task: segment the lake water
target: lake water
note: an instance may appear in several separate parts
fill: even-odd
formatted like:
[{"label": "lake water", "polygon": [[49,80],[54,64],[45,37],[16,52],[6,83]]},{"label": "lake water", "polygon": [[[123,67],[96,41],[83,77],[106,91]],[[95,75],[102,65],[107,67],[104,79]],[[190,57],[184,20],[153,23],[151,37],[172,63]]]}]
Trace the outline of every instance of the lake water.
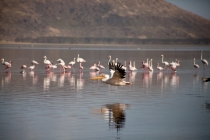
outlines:
[{"label": "lake water", "polygon": [[[210,83],[206,82],[202,82],[201,77],[210,77],[210,65],[203,67],[200,58],[200,49],[203,49],[203,57],[210,62],[210,46],[165,46],[151,47],[133,46],[128,49],[129,46],[113,46],[87,47],[82,45],[78,46],[38,45],[32,45],[28,44],[24,45],[0,45],[0,57],[13,62],[10,71],[4,72],[4,66],[1,64],[0,80],[1,78],[0,95],[0,139],[21,140],[26,139],[30,140],[37,139],[52,140],[57,139],[61,140],[98,139],[121,139],[125,140],[138,139],[172,140],[199,139],[206,140],[210,138]],[[97,81],[90,80],[91,77],[102,73],[108,73],[108,68],[107,64],[109,54],[113,59],[118,58],[119,62],[127,61],[127,67],[129,60],[136,62],[137,72],[127,72],[126,79],[134,84],[127,86],[113,86]],[[46,72],[42,57],[46,55],[48,59],[54,62],[61,57],[68,64],[78,54],[88,62],[82,64],[84,68],[80,73],[78,63],[75,64],[73,69],[66,73],[60,73],[59,67],[52,72]],[[176,73],[166,70],[159,72],[156,68],[157,63],[161,63],[161,54],[164,54],[164,60],[170,62],[176,59],[180,60],[181,64]],[[144,72],[141,68],[141,62],[147,59],[153,59],[153,64],[154,72]],[[26,70],[26,74],[20,74],[22,64],[29,66],[33,59],[39,62],[34,71]],[[98,73],[92,71],[88,68],[99,61],[106,68]],[[193,66],[193,58],[196,58],[196,63],[200,65],[200,69],[196,72]]]}]

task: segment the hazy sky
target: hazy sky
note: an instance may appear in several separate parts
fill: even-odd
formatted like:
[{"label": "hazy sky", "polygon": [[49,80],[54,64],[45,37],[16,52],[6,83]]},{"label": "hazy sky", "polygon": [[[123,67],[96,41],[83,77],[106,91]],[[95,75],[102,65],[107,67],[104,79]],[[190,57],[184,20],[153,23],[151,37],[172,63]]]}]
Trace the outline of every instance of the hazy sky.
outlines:
[{"label": "hazy sky", "polygon": [[210,20],[210,0],[166,0],[166,1],[171,3],[181,8],[196,14],[201,16],[209,20]]}]

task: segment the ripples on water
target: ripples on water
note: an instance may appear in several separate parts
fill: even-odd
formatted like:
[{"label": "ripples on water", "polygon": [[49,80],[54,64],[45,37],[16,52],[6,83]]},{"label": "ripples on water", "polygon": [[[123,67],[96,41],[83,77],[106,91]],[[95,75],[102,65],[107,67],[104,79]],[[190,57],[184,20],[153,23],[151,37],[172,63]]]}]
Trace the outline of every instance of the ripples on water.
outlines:
[{"label": "ripples on water", "polygon": [[[92,50],[63,49],[25,49],[21,48],[0,49],[0,56],[7,61],[12,60],[13,65],[9,73],[1,72],[0,75],[1,80],[0,95],[0,138],[3,139],[172,139],[209,139],[210,122],[209,97],[210,90],[209,83],[202,83],[201,77],[210,77],[210,66],[207,66],[204,72],[200,60],[199,47],[189,51],[161,51],[163,50],[154,51],[138,50],[140,51],[126,50],[110,50],[104,51],[105,49]],[[137,72],[127,72],[126,79],[134,84],[128,86],[118,87],[105,84],[100,81],[91,81],[89,78],[100,74],[101,72],[93,72],[88,69],[100,59],[102,65],[106,67],[102,72],[108,73],[107,63],[109,54],[114,60],[117,56],[120,62],[129,61],[129,60],[136,61]],[[51,60],[55,62],[59,58],[65,59],[66,63],[71,62],[78,53],[88,62],[83,63],[84,69],[82,73],[78,71],[78,64],[74,65],[74,69],[67,73],[60,73],[58,68],[53,72],[46,72],[43,62],[43,56],[45,55]],[[155,69],[157,62],[161,62],[160,54],[164,54],[166,60],[170,62],[177,58],[182,62],[176,73],[164,71],[160,72]],[[144,73],[140,68],[140,63],[148,58],[153,58],[154,73],[148,72]],[[32,59],[37,60],[40,64],[36,66],[35,71],[28,71],[23,75],[19,73],[21,64],[29,65]],[[201,68],[196,73],[193,67],[193,60],[194,56]],[[205,50],[202,56],[210,62],[210,52]],[[209,50],[205,46],[203,49]],[[5,68],[1,65],[2,70]]]}]

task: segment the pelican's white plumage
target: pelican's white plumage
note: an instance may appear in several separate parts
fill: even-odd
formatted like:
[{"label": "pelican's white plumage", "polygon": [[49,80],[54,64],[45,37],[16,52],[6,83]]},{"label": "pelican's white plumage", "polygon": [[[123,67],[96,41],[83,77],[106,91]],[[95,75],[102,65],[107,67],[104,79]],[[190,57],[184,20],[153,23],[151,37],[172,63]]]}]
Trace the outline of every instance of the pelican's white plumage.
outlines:
[{"label": "pelican's white plumage", "polygon": [[113,75],[114,76],[110,76],[105,74],[91,78],[93,80],[102,79],[102,80],[104,83],[116,86],[130,85],[132,83],[128,82],[127,82],[123,80],[125,77],[126,73],[124,69],[121,67],[124,66],[119,63],[118,62],[116,66],[115,63],[109,63],[109,68],[111,73],[114,72]]}]

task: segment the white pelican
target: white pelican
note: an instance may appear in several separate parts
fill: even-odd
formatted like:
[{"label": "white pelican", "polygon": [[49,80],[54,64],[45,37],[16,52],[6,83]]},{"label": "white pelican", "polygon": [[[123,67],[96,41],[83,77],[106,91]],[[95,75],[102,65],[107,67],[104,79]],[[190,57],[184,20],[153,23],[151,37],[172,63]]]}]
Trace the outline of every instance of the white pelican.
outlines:
[{"label": "white pelican", "polygon": [[71,65],[72,65],[72,68],[75,63],[76,63],[75,58],[74,59],[74,60],[68,63]]},{"label": "white pelican", "polygon": [[205,64],[208,65],[208,61],[207,60],[202,58],[202,50],[200,50],[201,54],[201,62],[203,63],[203,67]]},{"label": "white pelican", "polygon": [[114,68],[115,69],[114,72],[113,76],[110,79],[109,75],[104,74],[102,75],[91,78],[93,80],[102,79],[102,83],[103,81],[104,83],[116,86],[130,85],[132,83],[128,82],[127,82],[123,80],[125,77],[126,73],[124,69],[121,67],[124,66],[119,63],[115,66],[115,63],[109,63],[109,67],[110,71],[114,71],[112,69]]},{"label": "white pelican", "polygon": [[99,67],[98,68],[96,64],[95,64],[89,68],[92,70],[99,71],[100,70]]},{"label": "white pelican", "polygon": [[159,70],[163,70],[163,69],[160,65],[159,67],[159,63],[157,63],[157,69]]},{"label": "white pelican", "polygon": [[78,55],[77,62],[86,62],[83,58],[79,58],[79,53]]}]

